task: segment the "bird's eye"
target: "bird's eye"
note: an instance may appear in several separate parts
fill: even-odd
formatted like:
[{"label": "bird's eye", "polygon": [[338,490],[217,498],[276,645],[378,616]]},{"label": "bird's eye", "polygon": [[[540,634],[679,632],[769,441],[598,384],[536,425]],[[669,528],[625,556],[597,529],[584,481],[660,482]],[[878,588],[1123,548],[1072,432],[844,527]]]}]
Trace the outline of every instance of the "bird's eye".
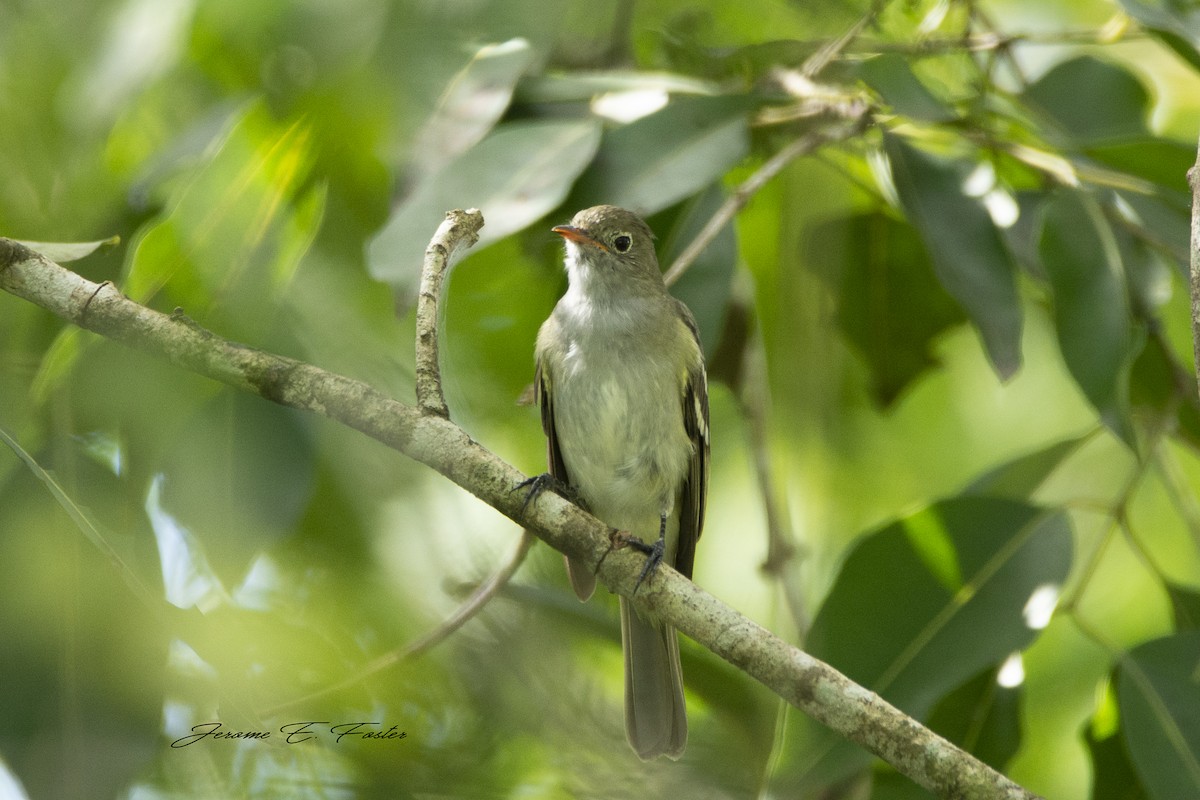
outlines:
[{"label": "bird's eye", "polygon": [[613,241],[613,245],[617,251],[623,253],[628,251],[632,244],[632,239],[630,235],[626,234],[620,234]]}]

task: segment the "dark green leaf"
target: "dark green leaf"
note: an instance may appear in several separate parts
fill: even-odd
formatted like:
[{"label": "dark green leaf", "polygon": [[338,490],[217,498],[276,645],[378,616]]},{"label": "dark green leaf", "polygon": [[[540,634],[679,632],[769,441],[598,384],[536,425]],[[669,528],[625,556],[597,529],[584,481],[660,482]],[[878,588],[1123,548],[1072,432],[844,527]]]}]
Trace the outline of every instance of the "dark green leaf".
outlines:
[{"label": "dark green leaf", "polygon": [[872,780],[870,800],[935,800],[935,795],[927,791],[907,777],[885,765],[877,768]]},{"label": "dark green leaf", "polygon": [[[1049,513],[1026,504],[996,498],[964,497],[940,502],[866,537],[849,555],[810,632],[806,649],[920,720],[941,696],[1031,643],[1038,633],[1023,619],[1023,611],[1036,589],[1063,584],[1070,568],[1072,545],[1070,527],[1065,513]],[[839,780],[864,763],[864,754],[799,716],[790,719],[787,745],[788,757],[779,769],[780,793],[784,795],[812,782]]]},{"label": "dark green leaf", "polygon": [[1121,6],[1145,28],[1153,33],[1195,69],[1200,71],[1200,50],[1196,47],[1200,40],[1200,16],[1193,6],[1189,12],[1184,12],[1182,7],[1176,8],[1153,5],[1142,0],[1119,0]]},{"label": "dark green leaf", "polygon": [[1154,197],[1130,192],[1117,192],[1118,196],[1132,212],[1132,222],[1141,229],[1141,236],[1159,248],[1166,250],[1180,266],[1187,264],[1190,256],[1189,243],[1190,237],[1189,232],[1190,198],[1176,202],[1174,198],[1167,196]]},{"label": "dark green leaf", "polygon": [[1200,630],[1200,592],[1193,588],[1167,581],[1165,586],[1171,601],[1175,629],[1180,632]]},{"label": "dark green leaf", "polygon": [[[725,227],[693,263],[671,290],[672,294],[685,302],[696,318],[705,352],[710,356],[716,347],[722,331],[730,298],[731,286],[738,255],[736,229],[731,223]],[[669,229],[659,230],[660,248],[660,263],[665,270],[693,240],[724,201],[725,194],[720,184],[713,184],[706,190],[685,204]]]},{"label": "dark green leaf", "polygon": [[296,415],[247,394],[231,391],[220,394],[189,421],[163,465],[162,507],[182,529],[202,542],[210,562],[225,581],[235,585],[251,560],[262,548],[290,532],[298,522],[309,499],[314,476],[310,443]]},{"label": "dark green leaf", "polygon": [[485,222],[477,248],[521,230],[562,203],[575,179],[592,158],[600,139],[600,125],[592,120],[512,122],[496,127],[483,141],[421,184],[399,207],[368,247],[368,265],[373,276],[400,288],[415,288],[426,246],[449,209],[474,207],[482,211]]},{"label": "dark green leaf", "polygon": [[1134,765],[1152,800],[1193,800],[1200,795],[1200,648],[1200,632],[1190,631],[1148,642],[1129,652],[1119,665],[1117,690],[1124,734]]},{"label": "dark green leaf", "polygon": [[1136,774],[1130,761],[1124,736],[1118,731],[1102,739],[1097,739],[1089,728],[1085,733],[1084,741],[1091,757],[1093,772],[1093,793],[1090,800],[1147,800],[1146,790]]},{"label": "dark green leaf", "polygon": [[747,113],[756,101],[744,96],[678,98],[659,111],[622,127],[606,135],[593,163],[580,179],[569,205],[574,209],[601,203],[609,203],[633,209],[645,215],[652,214],[703,190],[743,158],[749,147]]},{"label": "dark green leaf", "polygon": [[1040,248],[1041,259],[1054,293],[1055,321],[1060,348],[1069,371],[1104,423],[1133,448],[1136,444],[1128,409],[1128,381],[1132,336],[1124,270],[1115,236],[1095,202],[1081,193],[1063,192],[1047,206]]},{"label": "dark green leaf", "polygon": [[1181,441],[1200,451],[1200,409],[1194,396],[1194,379],[1177,354],[1167,352],[1164,348],[1168,346],[1160,337],[1149,337],[1133,362],[1130,372],[1130,405],[1137,410],[1148,409],[1159,415],[1174,412],[1178,421],[1177,435]]},{"label": "dark green leaf", "polygon": [[1021,363],[1020,347],[1022,315],[1015,283],[1015,271],[1009,254],[987,212],[977,201],[962,193],[963,170],[914,148],[898,137],[889,135],[884,138],[885,151],[891,163],[894,182],[905,213],[921,234],[932,257],[936,275],[947,291],[958,301],[979,331],[990,359],[998,375],[1006,379],[1015,374]]},{"label": "dark green leaf", "polygon": [[1187,171],[1196,162],[1196,146],[1161,138],[1147,136],[1136,140],[1104,144],[1088,148],[1088,155],[1107,166],[1150,181],[1180,197],[1188,191]]},{"label": "dark green leaf", "polygon": [[1034,452],[1014,459],[989,471],[975,480],[964,490],[964,494],[1006,498],[1014,500],[1027,500],[1057,468],[1087,440],[1088,435],[1081,436],[1057,442]]},{"label": "dark green leaf", "polygon": [[1146,125],[1150,104],[1149,93],[1140,81],[1124,68],[1091,56],[1081,56],[1055,66],[1027,89],[1024,95],[1027,102],[1038,109],[1053,123],[1060,137],[1078,146],[1088,146],[1124,140],[1149,138]]},{"label": "dark green leaf", "polygon": [[838,323],[843,335],[865,360],[871,372],[873,398],[886,409],[922,372],[939,364],[932,351],[937,335],[966,319],[961,309],[937,281],[927,250],[913,228],[879,212],[834,220],[817,227],[813,235],[829,265],[829,281],[838,293]]},{"label": "dark green leaf", "polygon": [[949,106],[934,95],[913,72],[907,59],[895,53],[874,57],[864,62],[859,69],[863,80],[883,97],[884,101],[897,113],[922,121],[935,123],[952,121],[957,116]]},{"label": "dark green leaf", "polygon": [[996,668],[988,668],[945,696],[931,712],[928,721],[929,728],[1001,772],[1017,751],[1021,743],[1020,715],[1021,689],[1001,686],[998,682]]}]

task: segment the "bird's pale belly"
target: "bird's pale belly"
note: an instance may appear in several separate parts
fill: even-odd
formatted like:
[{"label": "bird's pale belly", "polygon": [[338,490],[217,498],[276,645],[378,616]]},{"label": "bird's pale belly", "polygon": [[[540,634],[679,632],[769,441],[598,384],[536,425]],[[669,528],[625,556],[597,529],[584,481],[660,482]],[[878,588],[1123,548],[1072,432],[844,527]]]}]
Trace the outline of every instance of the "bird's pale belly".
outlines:
[{"label": "bird's pale belly", "polygon": [[[687,474],[692,447],[683,427],[678,387],[670,386],[636,386],[613,375],[605,380],[572,379],[567,375],[558,382],[555,411],[557,433],[570,480],[596,515],[610,526],[656,539],[660,514],[671,515],[678,492]],[[574,410],[587,408],[591,413],[579,413]]]}]

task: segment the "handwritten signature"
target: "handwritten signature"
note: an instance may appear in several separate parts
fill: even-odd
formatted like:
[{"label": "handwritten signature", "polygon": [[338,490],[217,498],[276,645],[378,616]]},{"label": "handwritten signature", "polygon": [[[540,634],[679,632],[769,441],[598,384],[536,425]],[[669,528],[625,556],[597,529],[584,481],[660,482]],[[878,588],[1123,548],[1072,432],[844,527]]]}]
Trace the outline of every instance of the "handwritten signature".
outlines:
[{"label": "handwritten signature", "polygon": [[[285,744],[297,744],[326,736],[333,737],[336,743],[341,743],[344,737],[358,737],[364,740],[399,740],[407,738],[407,733],[398,729],[395,724],[383,730],[384,723],[374,722],[354,722],[335,724],[325,721],[292,722],[279,727],[277,733]],[[180,748],[192,745],[205,739],[242,739],[271,740],[276,731],[242,731],[225,729],[221,722],[206,722],[191,727],[192,733],[171,742],[171,748]]]}]

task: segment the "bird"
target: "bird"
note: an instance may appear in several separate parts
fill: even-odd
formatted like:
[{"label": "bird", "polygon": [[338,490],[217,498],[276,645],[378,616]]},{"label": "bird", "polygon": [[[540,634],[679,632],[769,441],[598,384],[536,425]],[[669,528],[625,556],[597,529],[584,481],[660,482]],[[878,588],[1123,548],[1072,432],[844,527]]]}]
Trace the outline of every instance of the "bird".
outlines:
[{"label": "bird", "polygon": [[[636,213],[609,204],[580,210],[569,223],[551,229],[564,240],[568,288],[538,332],[534,389],[547,441],[549,476],[602,522],[625,535],[649,556],[637,586],[663,561],[691,579],[697,542],[703,529],[709,469],[709,416],[706,372],[697,324],[687,305],[670,295],[659,268],[652,231]],[[687,741],[687,720],[677,634],[672,627],[619,598],[624,664],[625,729],[631,749],[643,760],[682,757]],[[597,576],[585,565],[566,558],[570,583],[581,602],[593,595]]]}]

